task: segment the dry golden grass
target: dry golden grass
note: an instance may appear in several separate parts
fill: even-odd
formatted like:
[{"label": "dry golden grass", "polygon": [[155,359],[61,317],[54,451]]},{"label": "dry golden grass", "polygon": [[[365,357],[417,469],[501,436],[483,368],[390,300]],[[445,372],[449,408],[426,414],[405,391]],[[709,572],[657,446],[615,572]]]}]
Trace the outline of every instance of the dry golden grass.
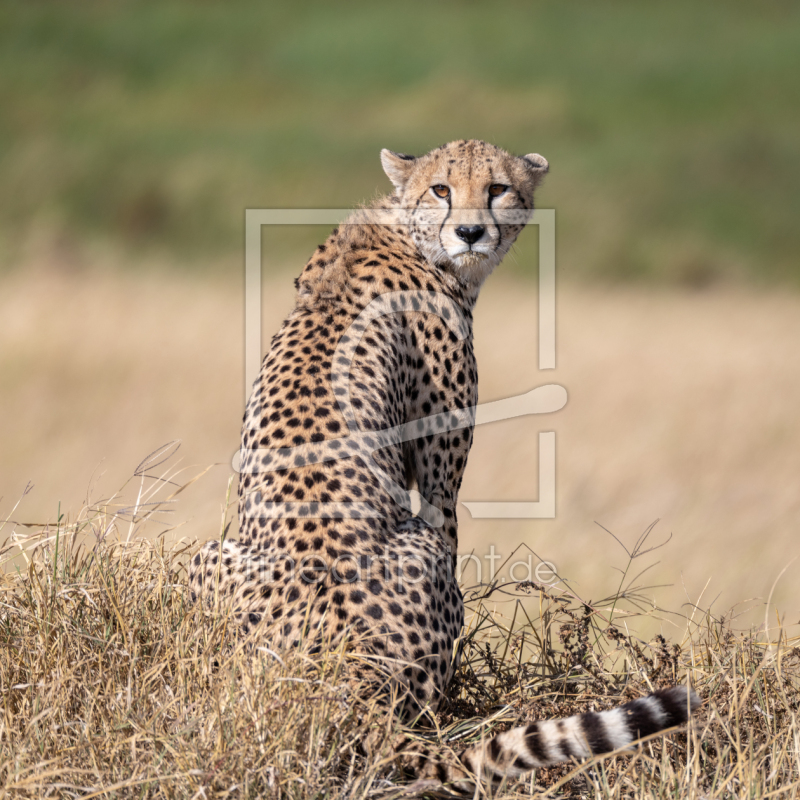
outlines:
[{"label": "dry golden grass", "polygon": [[[172,464],[155,456],[140,466],[122,493],[82,508],[73,522],[32,529],[4,522],[3,575],[0,585],[0,797],[181,797],[382,798],[443,796],[443,789],[408,784],[391,759],[390,740],[399,727],[382,705],[348,677],[348,648],[311,656],[303,648],[275,653],[238,642],[230,620],[189,604],[186,587],[187,547],[166,547],[158,510],[181,490]],[[800,786],[800,647],[785,636],[742,635],[702,614],[685,621],[685,634],[671,643],[659,637],[647,644],[611,625],[604,603],[588,607],[563,591],[527,584],[475,587],[469,591],[464,659],[434,728],[417,729],[411,734],[438,743],[444,759],[466,743],[518,721],[606,707],[688,678],[704,699],[704,708],[691,730],[652,740],[634,754],[538,771],[526,780],[481,790],[481,796],[737,798],[795,797]]]},{"label": "dry golden grass", "polygon": [[[536,285],[507,281],[502,270],[488,281],[475,316],[481,400],[495,400],[552,380],[566,386],[571,400],[559,414],[497,423],[477,429],[461,500],[536,499],[538,430],[558,431],[557,517],[554,521],[472,520],[465,508],[460,510],[461,549],[485,557],[491,545],[505,557],[522,542],[556,565],[584,600],[612,593],[624,553],[596,521],[628,544],[659,518],[653,537],[673,540],[652,559],[661,562],[647,573],[647,583],[668,587],[651,593],[660,606],[687,611],[689,601],[723,616],[735,604],[758,596],[740,622],[745,628],[765,620],[764,602],[779,572],[800,555],[798,475],[800,471],[800,295],[732,288],[695,293],[628,288],[616,290],[559,285],[557,369],[543,374],[536,369]],[[218,465],[182,495],[176,512],[160,516],[169,543],[214,537],[238,439],[243,400],[242,269],[238,262],[204,277],[154,267],[141,272],[64,269],[64,254],[44,257],[0,281],[0,443],[0,516],[5,514],[30,480],[35,485],[17,513],[27,521],[54,521],[59,505],[68,513],[81,506],[91,483],[93,498],[108,494],[124,481],[144,454],[169,440],[180,439],[182,465]],[[263,339],[266,343],[293,301],[292,271],[265,275]],[[787,626],[800,620],[800,584],[794,579],[800,560],[779,581],[772,599]],[[663,633],[672,639],[682,629],[664,616]]]}]

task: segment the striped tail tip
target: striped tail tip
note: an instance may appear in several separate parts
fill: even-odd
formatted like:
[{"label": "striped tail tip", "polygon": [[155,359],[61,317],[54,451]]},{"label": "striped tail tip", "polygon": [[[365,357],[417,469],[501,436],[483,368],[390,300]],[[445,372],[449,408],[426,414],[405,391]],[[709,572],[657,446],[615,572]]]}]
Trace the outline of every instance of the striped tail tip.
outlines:
[{"label": "striped tail tip", "polygon": [[598,741],[596,747],[592,746],[592,755],[630,746],[638,740],[687,722],[691,714],[700,707],[701,701],[692,688],[684,686],[676,686],[657,691],[648,696],[634,700],[620,707],[598,715],[604,720],[608,742]]},{"label": "striped tail tip", "polygon": [[469,749],[462,754],[461,760],[474,774],[519,776],[531,770],[549,766],[573,759],[582,759],[633,746],[638,740],[686,722],[691,714],[701,705],[701,700],[691,688],[677,685],[627,703],[614,709],[602,712],[588,712],[563,719],[539,721],[501,733],[483,744]]}]

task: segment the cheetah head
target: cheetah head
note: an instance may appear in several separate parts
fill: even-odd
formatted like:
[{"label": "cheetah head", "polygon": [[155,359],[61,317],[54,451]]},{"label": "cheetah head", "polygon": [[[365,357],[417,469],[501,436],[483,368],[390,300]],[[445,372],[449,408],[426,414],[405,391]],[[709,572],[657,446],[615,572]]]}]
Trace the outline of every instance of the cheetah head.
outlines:
[{"label": "cheetah head", "polygon": [[396,188],[393,200],[401,209],[416,245],[428,261],[452,273],[466,287],[477,289],[503,258],[532,214],[534,190],[548,171],[548,162],[539,153],[518,157],[490,144],[477,140],[451,142],[418,158],[383,149],[381,153],[383,169]]}]

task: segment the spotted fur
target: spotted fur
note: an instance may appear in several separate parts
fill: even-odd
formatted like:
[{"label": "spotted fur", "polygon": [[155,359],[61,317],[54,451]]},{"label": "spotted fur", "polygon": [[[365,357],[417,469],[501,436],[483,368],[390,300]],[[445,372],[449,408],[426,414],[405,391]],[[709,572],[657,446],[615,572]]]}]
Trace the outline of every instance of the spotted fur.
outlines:
[{"label": "spotted fur", "polygon": [[[463,623],[463,602],[452,570],[458,545],[457,499],[472,439],[478,380],[472,340],[472,312],[482,284],[509,249],[532,212],[534,191],[549,167],[541,155],[513,156],[494,146],[475,140],[453,142],[418,158],[382,151],[382,166],[396,188],[393,194],[358,212],[319,246],[297,279],[297,304],[273,339],[245,411],[240,450],[239,541],[209,542],[191,563],[190,580],[194,595],[227,599],[243,631],[275,648],[311,639],[317,647],[334,645],[351,632],[358,635],[358,651],[390,674],[410,713],[436,708],[454,671],[456,642]],[[607,713],[536,724],[506,732],[463,754],[463,765],[477,773],[516,772],[559,760],[599,752],[687,718],[672,695],[658,695]],[[443,769],[435,759],[417,758],[414,764],[421,772]],[[415,515],[410,490],[421,496],[421,509]],[[458,770],[447,779],[465,779]]]},{"label": "spotted fur", "polygon": [[[628,748],[638,740],[686,722],[692,712],[699,707],[700,701],[694,691],[686,687],[677,686],[655,692],[647,697],[637,699],[616,708],[598,713],[590,712],[562,719],[539,721],[498,734],[482,744],[469,748],[459,758],[472,774],[491,779],[503,776],[515,777],[537,768],[551,766],[564,761],[581,759]],[[464,779],[451,771],[448,777],[463,786]]]}]

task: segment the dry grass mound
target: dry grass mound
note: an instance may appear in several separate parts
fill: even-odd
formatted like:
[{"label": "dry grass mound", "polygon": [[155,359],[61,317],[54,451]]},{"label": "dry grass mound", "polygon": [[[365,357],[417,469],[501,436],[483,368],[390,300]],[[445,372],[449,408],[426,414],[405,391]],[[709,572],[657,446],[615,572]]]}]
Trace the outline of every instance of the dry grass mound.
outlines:
[{"label": "dry grass mound", "polygon": [[[185,568],[193,547],[165,547],[158,517],[182,488],[158,457],[141,464],[132,482],[136,499],[126,505],[122,495],[83,508],[74,521],[60,520],[56,527],[30,528],[8,519],[0,528],[4,572],[0,578],[0,797],[181,797],[380,798],[445,795],[446,789],[415,786],[393,761],[390,741],[400,728],[378,701],[348,676],[354,657],[346,646],[317,656],[300,649],[277,653],[241,642],[229,620],[189,604]],[[636,612],[636,592],[629,588],[597,604],[581,603],[565,589],[528,584],[475,587],[467,591],[468,611],[462,663],[434,727],[415,727],[410,734],[438,744],[444,758],[490,732],[523,721],[609,707],[660,687],[689,680],[704,700],[704,708],[693,728],[650,741],[633,753],[535,772],[526,780],[480,789],[482,796],[765,798],[796,795],[800,786],[800,648],[783,634],[743,633],[707,615],[688,620],[684,640],[643,642],[626,633],[625,618]]]}]

